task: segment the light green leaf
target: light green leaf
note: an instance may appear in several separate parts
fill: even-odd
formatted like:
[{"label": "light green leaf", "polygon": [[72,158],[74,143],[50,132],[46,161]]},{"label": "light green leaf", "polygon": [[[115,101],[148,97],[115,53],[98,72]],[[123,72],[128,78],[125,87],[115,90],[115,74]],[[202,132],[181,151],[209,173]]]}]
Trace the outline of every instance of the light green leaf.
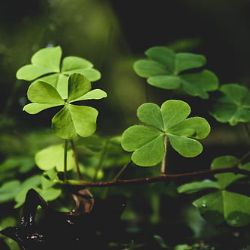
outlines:
[{"label": "light green leaf", "polygon": [[23,110],[27,112],[27,113],[34,114],[38,113],[46,109],[62,105],[64,104],[64,101],[55,89],[50,85],[44,82],[40,81],[36,81],[31,84],[27,92],[28,98],[32,103],[28,104],[24,106]]},{"label": "light green leaf", "polygon": [[91,90],[91,85],[88,79],[82,75],[80,74],[74,73],[69,76],[68,83],[68,102],[71,102],[76,99],[80,97],[85,94]]},{"label": "light green leaf", "polygon": [[52,69],[42,68],[41,67],[29,64],[22,67],[17,71],[16,76],[17,79],[29,81],[36,79],[41,76],[44,75],[51,73],[54,73],[50,71]]},{"label": "light green leaf", "polygon": [[52,201],[58,198],[62,194],[62,190],[60,189],[52,188],[48,188],[50,189],[41,190],[37,190],[42,197],[47,201]]},{"label": "light green leaf", "polygon": [[6,202],[10,202],[8,201],[14,200],[15,197],[18,192],[19,192],[21,184],[20,185],[20,181],[16,180],[11,180],[13,181],[9,181],[2,184],[0,188],[0,204]]},{"label": "light green leaf", "polygon": [[68,56],[63,59],[62,66],[62,70],[63,72],[72,71],[80,69],[91,68],[93,67],[93,64],[89,61],[85,59],[79,57],[73,56]]},{"label": "light green leaf", "polygon": [[187,118],[191,111],[191,109],[189,105],[186,102],[178,100],[171,100],[167,101],[162,104],[161,109],[165,126],[165,130],[167,131],[168,130],[172,127],[181,122]]},{"label": "light green leaf", "polygon": [[93,64],[87,60],[82,58],[73,56],[68,56],[70,57],[66,57],[63,59],[62,68],[62,72],[67,75],[69,75],[73,73],[78,73],[82,74],[88,79],[91,81],[95,81],[100,79],[101,75],[99,71],[95,69],[93,69]]},{"label": "light green leaf", "polygon": [[21,186],[18,193],[17,193],[15,197],[16,205],[15,204],[14,208],[18,208],[24,204],[27,192],[28,192],[28,190],[32,188],[35,189],[41,184],[41,178],[43,178],[39,175],[34,175],[24,181]]},{"label": "light green leaf", "polygon": [[138,108],[137,113],[138,118],[144,123],[154,126],[159,129],[164,130],[164,124],[162,115],[161,110],[159,106],[153,103],[147,103],[143,104]]},{"label": "light green leaf", "polygon": [[200,142],[197,141],[193,139],[175,135],[167,134],[168,137],[171,145],[179,154],[185,157],[194,157],[198,155],[202,152],[203,148]]},{"label": "light green leaf", "polygon": [[153,129],[149,127],[140,125],[134,125],[125,131],[122,136],[122,146],[125,150],[130,152],[135,151],[132,155],[132,160],[137,164],[141,166],[150,166],[158,164],[162,159],[164,155],[164,138],[163,140],[164,135],[159,131]]},{"label": "light green leaf", "polygon": [[26,105],[25,105],[23,109],[25,111],[30,114],[36,114],[42,111],[53,107],[59,106],[61,105],[55,104],[46,104],[34,103],[30,103]]},{"label": "light green leaf", "polygon": [[107,97],[107,93],[104,91],[99,89],[95,89],[93,90],[92,90],[80,97],[76,99],[71,101],[71,102],[80,101],[86,100],[101,99]]},{"label": "light green leaf", "polygon": [[63,105],[64,103],[63,99],[61,97],[58,93],[56,89],[49,84],[41,81],[35,81],[30,85],[28,89],[27,94],[29,100],[34,103],[47,104],[52,104]]},{"label": "light green leaf", "polygon": [[98,111],[92,107],[82,106],[77,106],[68,104],[53,117],[52,122],[52,128],[54,132],[58,137],[71,140],[76,138],[78,134],[83,137],[86,137],[91,135],[95,132],[96,128],[96,122]]},{"label": "light green leaf", "polygon": [[62,52],[61,48],[60,46],[56,46],[58,47],[46,48],[41,49],[32,56],[31,60],[32,64],[46,68],[52,69],[54,73],[55,72],[59,72],[59,68]]},{"label": "light green leaf", "polygon": [[169,133],[181,136],[192,137],[198,139],[203,139],[207,137],[211,130],[210,126],[207,121],[203,118],[199,117],[190,117],[192,118],[187,118],[187,119],[179,123],[173,127],[168,130]]},{"label": "light green leaf", "polygon": [[[64,146],[63,144],[60,144],[56,145],[50,146],[37,152],[35,156],[35,161],[38,167],[41,169],[46,171],[55,168],[60,172],[60,171],[64,171]],[[75,167],[74,153],[73,153],[72,149],[71,149],[67,151],[67,169],[68,171]]]},{"label": "light green leaf", "polygon": [[17,71],[17,77],[18,79],[29,80],[27,81],[33,80],[45,74],[56,72],[59,72],[60,61],[62,52],[60,47],[58,45],[57,47],[51,48],[45,48],[41,49],[34,54],[31,59],[32,64],[24,66]]}]

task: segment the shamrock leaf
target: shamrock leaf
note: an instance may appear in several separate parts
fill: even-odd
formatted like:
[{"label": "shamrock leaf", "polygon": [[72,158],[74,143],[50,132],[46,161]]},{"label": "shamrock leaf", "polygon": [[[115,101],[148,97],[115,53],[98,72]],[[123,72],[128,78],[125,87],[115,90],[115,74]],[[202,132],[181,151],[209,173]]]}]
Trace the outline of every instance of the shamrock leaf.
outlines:
[{"label": "shamrock leaf", "polygon": [[69,56],[64,58],[62,62],[62,67],[60,68],[61,59],[62,53],[61,46],[50,48],[44,48],[40,50],[33,55],[31,59],[31,64],[26,65],[22,67],[18,70],[16,75],[17,79],[25,80],[30,81],[37,79],[48,83],[58,90],[58,91],[64,100],[67,96],[67,79],[70,74],[75,73],[83,74],[88,80],[93,81],[100,79],[100,72],[93,68],[93,64],[87,60],[79,57]]},{"label": "shamrock leaf", "polygon": [[[37,152],[35,156],[35,161],[38,167],[43,170],[49,170],[55,168],[59,172],[65,171],[64,170],[64,146],[63,144],[60,144],[56,145],[50,146]],[[75,167],[75,163],[74,154],[72,149],[71,149],[67,151],[67,169],[68,171],[74,168]]]},{"label": "shamrock leaf", "polygon": [[[244,195],[233,192],[226,191],[226,188],[230,185],[234,183],[238,180],[246,176],[241,174],[227,173],[221,173],[219,174],[215,174],[216,181],[204,180],[204,181],[188,183],[180,186],[177,191],[180,193],[191,193],[200,191],[206,189],[213,189],[214,192],[201,197],[195,200],[193,204],[198,210],[203,217],[210,222],[214,224],[220,224],[225,221],[232,226],[244,226],[250,223],[250,214],[247,208],[250,203],[250,198]],[[232,167],[238,164],[241,169],[249,170],[250,164],[248,163],[243,165],[239,164],[239,159],[233,156],[222,156],[214,159],[211,165],[211,169],[215,169],[222,168]]]},{"label": "shamrock leaf", "polygon": [[147,78],[147,82],[151,85],[157,87],[165,89],[180,89],[192,96],[198,96],[206,100],[209,96],[207,92],[216,90],[218,87],[218,80],[215,74],[210,71],[206,70],[201,70],[196,73],[183,73],[184,71],[204,66],[206,62],[206,58],[204,56],[190,53],[176,53],[172,50],[168,48],[164,47],[157,46],[149,49],[144,53],[148,56],[148,59],[142,59],[137,61],[134,65],[134,70],[139,76]]},{"label": "shamrock leaf", "polygon": [[74,73],[69,76],[68,80],[67,99],[65,100],[61,97],[57,90],[48,83],[41,81],[34,81],[29,87],[27,93],[28,99],[32,102],[24,106],[23,110],[31,114],[35,114],[52,107],[63,106],[63,108],[52,118],[52,129],[57,136],[64,139],[74,139],[78,135],[85,137],[92,135],[95,131],[96,127],[96,122],[98,111],[92,107],[84,106],[79,106],[72,104],[73,102],[94,99],[101,99],[107,96],[105,92],[99,89],[91,90],[91,84],[87,78],[80,74]]},{"label": "shamrock leaf", "polygon": [[194,139],[203,139],[210,133],[210,127],[207,121],[203,118],[199,117],[187,118],[191,111],[190,106],[185,102],[177,100],[170,100],[165,102],[159,107],[158,105],[151,103],[146,103],[140,106],[137,111],[137,116],[144,125],[135,125],[125,130],[122,136],[122,146],[126,151],[133,152],[132,159],[137,165],[144,166],[152,166],[158,164],[163,158],[166,150],[165,143],[166,140],[170,142],[171,146],[180,154],[185,157],[194,157],[198,155],[202,152],[202,145]]},{"label": "shamrock leaf", "polygon": [[249,210],[250,202],[250,198],[244,195],[239,194],[225,190],[220,190],[220,191],[206,195],[194,201],[193,204],[199,211],[202,216],[207,220],[212,223],[217,225],[220,224],[225,220],[230,226],[245,226],[250,223],[250,214]]},{"label": "shamrock leaf", "polygon": [[242,122],[249,122],[250,120],[250,91],[244,86],[243,86],[236,84],[223,84],[219,90],[225,95],[220,98],[219,98],[217,102],[213,107],[210,113],[216,120],[222,123],[226,123],[227,122],[232,126],[237,125],[237,123]]}]

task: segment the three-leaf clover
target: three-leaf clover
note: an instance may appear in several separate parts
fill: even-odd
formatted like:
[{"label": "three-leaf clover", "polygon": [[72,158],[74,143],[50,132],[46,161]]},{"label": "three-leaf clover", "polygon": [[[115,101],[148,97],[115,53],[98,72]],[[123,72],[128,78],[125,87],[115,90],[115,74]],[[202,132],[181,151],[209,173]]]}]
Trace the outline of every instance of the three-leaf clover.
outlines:
[{"label": "three-leaf clover", "polygon": [[[198,210],[203,217],[208,221],[214,224],[220,224],[225,221],[232,226],[244,226],[250,223],[250,213],[248,208],[250,205],[250,198],[247,196],[227,190],[227,187],[234,183],[238,180],[245,177],[245,175],[239,174],[237,175],[233,173],[221,173],[215,175],[216,181],[212,181],[208,180],[197,182],[188,183],[183,185],[178,188],[178,193],[190,193],[197,192],[202,190],[209,189],[214,190],[209,194],[207,194],[195,200],[193,204]],[[232,156],[222,156],[213,160],[211,165],[211,169],[223,168],[232,167],[239,164],[239,166],[241,168],[246,170],[250,170],[250,164],[248,163],[241,165],[236,157]]]},{"label": "three-leaf clover", "polygon": [[103,90],[97,89],[91,90],[91,84],[87,78],[80,74],[75,73],[70,75],[68,79],[67,90],[68,95],[66,99],[60,96],[59,92],[54,87],[47,83],[42,81],[34,81],[29,87],[27,93],[28,98],[31,102],[22,108],[28,113],[33,114],[38,113],[46,109],[58,106],[64,106],[52,119],[52,129],[57,136],[64,139],[73,139],[77,137],[77,135],[84,137],[92,135],[96,129],[96,121],[98,112],[94,107],[74,105],[74,102],[92,99],[102,99],[108,95]]},{"label": "three-leaf clover", "polygon": [[195,73],[190,73],[184,72],[191,69],[199,68],[205,65],[207,59],[202,55],[195,54],[191,53],[176,53],[172,50],[166,47],[156,46],[148,49],[145,53],[148,59],[141,59],[134,63],[134,69],[139,76],[147,78],[147,82],[151,85],[161,88],[166,89],[180,89],[192,96],[198,96],[206,100],[209,96],[207,92],[216,90],[218,87],[218,79],[214,73],[208,70],[201,70]]},{"label": "three-leaf clover", "polygon": [[216,120],[222,123],[226,123],[227,122],[232,126],[233,126],[240,122],[249,122],[250,120],[250,93],[249,89],[244,86],[243,86],[236,84],[223,84],[219,90],[225,95],[220,98],[219,98],[210,113]]},{"label": "three-leaf clover", "polygon": [[60,46],[56,46],[58,47],[46,48],[41,49],[34,54],[31,59],[31,64],[26,65],[22,67],[18,70],[16,75],[17,79],[30,81],[38,79],[50,84],[57,89],[64,100],[67,96],[67,79],[70,74],[75,73],[79,73],[84,75],[87,79],[91,81],[95,81],[99,79],[101,75],[99,71],[93,68],[93,64],[87,60],[83,58],[72,56],[65,57],[62,61],[62,67],[61,65],[62,50]]},{"label": "three-leaf clover", "polygon": [[137,116],[144,125],[135,125],[125,130],[122,136],[122,146],[126,151],[133,152],[132,157],[133,162],[140,166],[152,166],[157,164],[162,161],[166,150],[166,141],[169,141],[172,147],[180,154],[185,157],[194,157],[198,155],[202,152],[203,148],[200,142],[194,139],[203,139],[210,133],[210,126],[204,118],[196,117],[186,118],[190,115],[191,109],[190,107],[186,102],[178,100],[168,100],[159,107],[158,105],[151,103],[142,104],[137,111]]}]

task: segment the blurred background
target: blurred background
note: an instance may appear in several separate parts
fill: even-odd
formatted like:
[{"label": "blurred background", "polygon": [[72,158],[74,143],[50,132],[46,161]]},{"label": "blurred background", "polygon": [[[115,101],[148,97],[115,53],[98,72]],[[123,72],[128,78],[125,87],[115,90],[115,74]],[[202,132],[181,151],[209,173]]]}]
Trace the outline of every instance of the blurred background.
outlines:
[{"label": "blurred background", "polygon": [[[168,93],[158,89],[146,87],[145,80],[137,76],[133,70],[133,63],[138,59],[144,57],[144,51],[153,46],[169,46],[175,50],[203,54],[207,59],[206,68],[214,72],[218,77],[221,83],[240,83],[248,86],[250,82],[249,60],[250,56],[250,0],[202,0],[158,0],[152,1],[112,0],[0,0],[0,148],[0,163],[9,158],[26,154],[32,157],[37,150],[51,141],[42,140],[39,131],[47,131],[50,127],[49,111],[33,116],[22,111],[22,107],[28,102],[26,95],[28,82],[16,80],[16,71],[22,66],[29,63],[32,55],[41,48],[60,45],[63,51],[63,57],[71,55],[85,58],[91,61],[102,74],[102,79],[94,83],[92,87],[104,89],[109,94],[107,99],[93,103],[100,112],[98,123],[97,134],[107,136],[121,134],[127,127],[137,123],[136,110],[139,105],[147,101],[153,101],[159,104],[169,98]],[[204,140],[204,154],[194,159],[183,159],[173,152],[169,158],[169,172],[179,173],[185,171],[207,169],[212,159],[223,154],[232,154],[239,157],[247,151],[249,146],[247,135],[240,125],[233,128],[226,124],[222,125],[217,123],[207,112],[209,101],[185,97],[190,104],[194,115],[206,117],[212,126],[212,132],[208,139]],[[4,182],[4,178],[11,178],[11,174],[7,177],[1,173],[0,184]],[[150,96],[146,96],[146,88],[150,88]],[[172,208],[168,206],[167,210],[175,210],[175,204]]]}]

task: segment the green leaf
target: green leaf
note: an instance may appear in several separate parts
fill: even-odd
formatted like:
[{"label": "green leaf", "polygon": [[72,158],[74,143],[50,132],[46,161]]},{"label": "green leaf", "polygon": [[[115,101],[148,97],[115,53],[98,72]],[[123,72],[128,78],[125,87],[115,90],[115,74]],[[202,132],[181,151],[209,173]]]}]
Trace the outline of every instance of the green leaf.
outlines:
[{"label": "green leaf", "polygon": [[170,132],[169,133],[181,136],[192,137],[198,139],[202,139],[206,138],[208,134],[209,134],[211,129],[209,125],[205,119],[200,117],[190,117],[192,118],[187,118],[187,119],[179,123],[173,127],[168,130]]},{"label": "green leaf", "polygon": [[58,93],[57,90],[50,85],[44,82],[40,81],[36,81],[31,84],[28,89],[27,94],[28,98],[32,103],[28,104],[24,106],[23,110],[31,114],[35,114],[38,113],[43,110],[53,107],[59,106],[64,104],[64,101]]},{"label": "green leaf", "polygon": [[224,123],[228,122],[231,126],[235,126],[236,125],[240,122],[249,122],[250,120],[250,91],[244,86],[243,86],[236,84],[224,84],[220,89],[220,90],[224,95],[224,96],[218,99],[216,104],[212,107],[212,109],[210,113],[216,120],[222,123]]},{"label": "green leaf", "polygon": [[74,73],[68,77],[68,90],[67,92],[68,96],[65,101],[62,98],[56,89],[49,84],[41,81],[32,82],[28,90],[28,99],[33,102],[24,106],[23,110],[31,114],[35,114],[49,108],[59,106],[65,106],[52,118],[52,128],[56,135],[64,139],[74,139],[78,135],[85,137],[92,135],[96,129],[96,122],[98,111],[93,108],[85,106],[78,106],[69,104],[76,101],[81,101],[91,99],[100,99],[107,96],[106,92],[99,89],[91,90],[91,84],[87,78],[80,74]]},{"label": "green leaf", "polygon": [[135,151],[132,155],[132,160],[137,164],[141,166],[150,166],[158,164],[162,160],[165,151],[164,146],[163,134],[161,132],[146,126],[138,125],[134,125],[125,131],[122,136],[122,146],[125,150],[130,152]]},{"label": "green leaf", "polygon": [[249,210],[250,202],[250,198],[246,196],[239,194],[223,190],[218,192],[207,195],[200,198],[193,202],[193,204],[199,211],[204,218],[210,222],[217,225],[222,223],[224,220],[231,226],[247,226],[250,222],[250,214]]},{"label": "green leaf", "polygon": [[[222,168],[232,167],[237,164],[239,163],[239,159],[233,156],[222,156],[214,159],[211,165],[211,169],[215,169]],[[245,177],[244,175],[240,175],[240,174],[235,175],[234,173],[223,173],[219,174],[216,174],[215,176],[218,181],[218,182],[221,187],[221,189],[225,189],[227,186],[239,179]]]},{"label": "green leaf", "polygon": [[23,111],[25,111],[30,114],[36,114],[44,110],[54,107],[59,106],[58,104],[46,104],[34,103],[30,103],[28,104],[23,107]]},{"label": "green leaf", "polygon": [[99,89],[95,89],[93,90],[92,90],[80,97],[74,100],[72,100],[72,102],[77,101],[92,100],[97,99],[95,100],[100,99],[107,97],[107,93],[104,91]]},{"label": "green leaf", "polygon": [[189,115],[191,111],[191,109],[189,105],[186,102],[178,100],[171,100],[164,102],[161,107],[162,113],[166,131],[170,129],[174,126],[186,119]]},{"label": "green leaf", "polygon": [[204,66],[206,63],[206,58],[202,55],[195,54],[189,53],[177,53],[175,57],[175,67],[177,72],[179,73],[186,70],[191,69],[198,68]]},{"label": "green leaf", "polygon": [[160,107],[157,105],[153,103],[146,103],[144,104],[143,104],[138,108],[137,113],[138,118],[144,123],[154,126],[162,130],[164,130],[164,123]]},{"label": "green leaf", "polygon": [[183,156],[188,158],[191,157],[195,157],[201,153],[203,149],[201,143],[193,139],[187,138],[185,137],[168,134],[167,135],[168,137],[171,145],[179,154]]},{"label": "green leaf", "polygon": [[[51,169],[56,168],[58,172],[63,171],[64,171],[64,146],[63,144],[60,144],[56,145],[50,146],[37,152],[35,156],[35,161],[38,167],[43,170],[46,171]],[[74,153],[73,153],[72,149],[71,149],[67,151],[67,169],[68,171],[75,167]]]},{"label": "green leaf", "polygon": [[15,197],[18,192],[19,192],[21,184],[20,185],[20,181],[16,180],[12,180],[12,181],[5,182],[0,188],[0,204],[6,202],[8,202],[14,200]]},{"label": "green leaf", "polygon": [[18,193],[16,194],[15,198],[16,204],[14,208],[17,208],[23,205],[25,201],[26,195],[28,190],[32,188],[35,189],[41,184],[41,178],[43,178],[39,175],[34,175],[25,180],[22,184],[20,188]]},{"label": "green leaf", "polygon": [[178,187],[178,192],[181,193],[186,193],[190,194],[196,192],[201,191],[205,189],[220,189],[220,185],[216,182],[208,180],[203,180],[205,181],[197,182],[193,182],[185,184],[182,185]]},{"label": "green leaf", "polygon": [[135,151],[132,155],[132,159],[138,166],[152,166],[157,164],[163,159],[165,152],[164,138],[168,139],[172,147],[184,157],[194,157],[202,152],[202,145],[197,141],[187,137],[191,137],[201,139],[205,138],[210,133],[210,127],[205,119],[198,117],[190,118],[186,119],[191,111],[190,106],[185,102],[177,100],[170,100],[165,102],[161,106],[161,108],[155,104],[151,103],[147,103],[143,104],[138,108],[137,113],[138,118],[145,124],[145,126],[137,125],[131,127],[124,131],[122,138],[122,146],[125,150],[130,152]]},{"label": "green leaf", "polygon": [[69,75],[73,73],[79,73],[83,75],[88,79],[91,81],[96,81],[100,79],[101,77],[101,75],[99,71],[95,69],[93,69],[93,64],[87,60],[83,58],[71,56],[67,57],[66,56],[63,60],[62,67],[62,72],[67,75]]},{"label": "green leaf", "polygon": [[40,50],[34,54],[31,60],[32,64],[26,65],[20,68],[17,72],[17,78],[29,81],[37,79],[42,80],[46,82],[56,88],[63,99],[64,99],[68,96],[67,89],[67,79],[70,74],[77,73],[84,75],[87,79],[91,81],[95,81],[100,79],[101,75],[99,71],[93,68],[93,64],[85,59],[78,57],[70,56],[63,59],[62,65],[62,69],[60,69],[60,64],[62,51],[60,46],[52,48],[45,48]]},{"label": "green leaf", "polygon": [[52,128],[54,132],[58,137],[71,140],[76,138],[78,134],[83,137],[86,137],[91,135],[95,132],[96,128],[96,122],[98,111],[91,107],[83,106],[79,106],[68,104],[53,117],[52,122]]},{"label": "green leaf", "polygon": [[206,100],[209,96],[207,92],[217,90],[219,82],[215,74],[210,71],[206,70],[202,70],[196,73],[188,73],[184,74],[181,72],[191,69],[202,67],[206,63],[206,59],[204,56],[190,53],[175,53],[170,49],[165,47],[161,47],[157,46],[149,49],[145,52],[149,59],[138,60],[134,65],[134,69],[137,74],[142,77],[148,78],[147,81],[150,85],[161,88],[166,89],[180,89],[190,95],[200,97]]},{"label": "green leaf", "polygon": [[62,52],[60,47],[58,45],[57,47],[51,48],[45,48],[40,50],[33,55],[31,59],[31,64],[21,67],[17,72],[16,78],[17,77],[18,79],[29,80],[27,81],[33,80],[41,76],[49,73],[58,72],[60,71],[59,66]]},{"label": "green leaf", "polygon": [[57,90],[47,83],[40,81],[35,81],[37,82],[33,82],[29,87],[27,93],[28,98],[31,102],[45,104],[56,104],[60,105],[64,104],[64,102],[60,95],[58,94]]},{"label": "green leaf", "polygon": [[68,102],[72,102],[76,99],[84,95],[91,90],[91,85],[88,79],[85,77],[83,75],[74,73],[69,76],[68,83]]}]

